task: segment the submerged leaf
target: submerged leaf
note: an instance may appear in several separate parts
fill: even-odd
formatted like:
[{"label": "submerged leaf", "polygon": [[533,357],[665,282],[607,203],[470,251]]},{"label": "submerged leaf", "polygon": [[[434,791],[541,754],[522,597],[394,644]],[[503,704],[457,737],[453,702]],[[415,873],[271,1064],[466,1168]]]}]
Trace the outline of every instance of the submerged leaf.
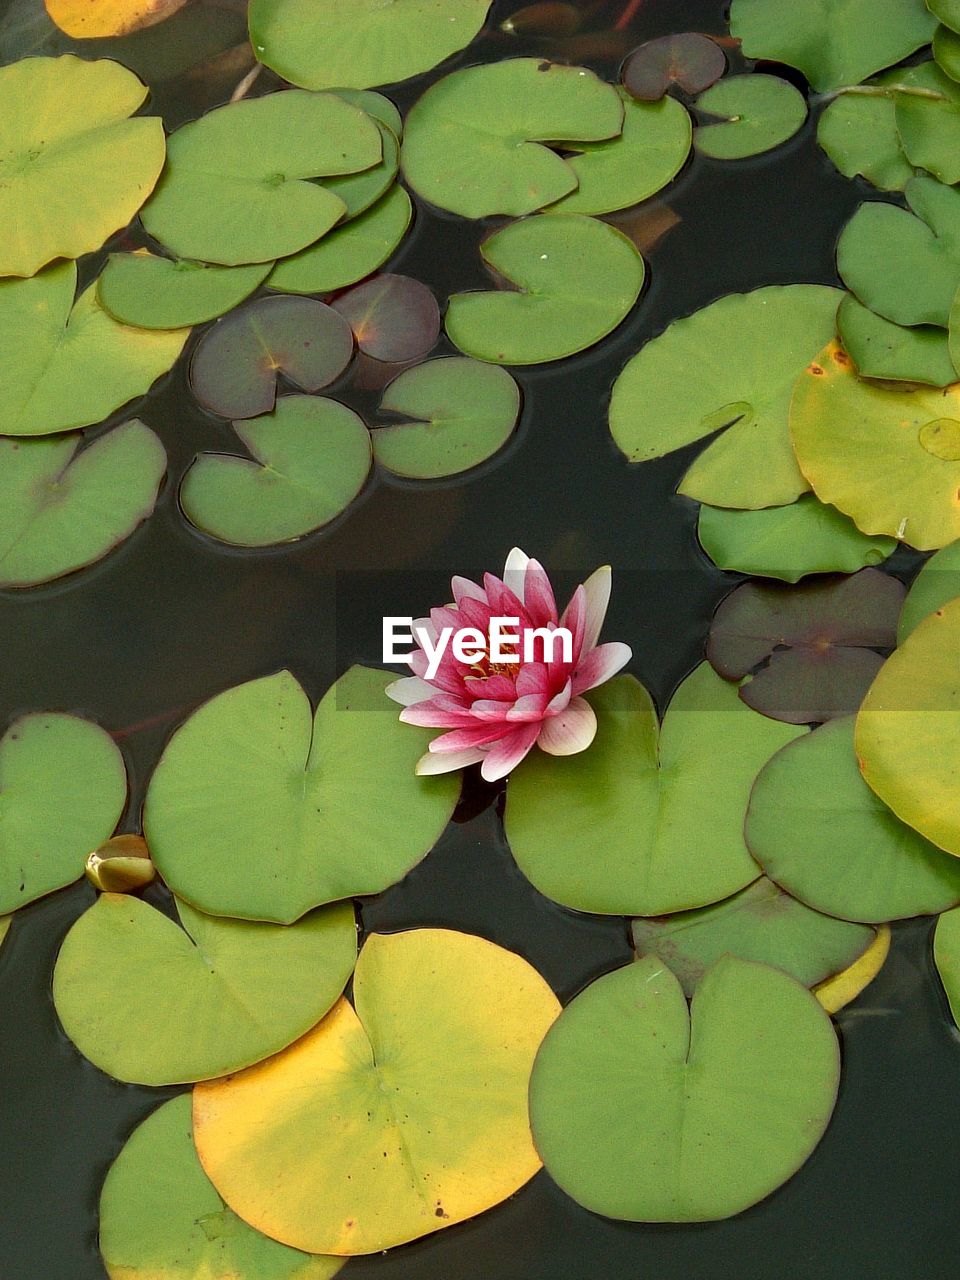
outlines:
[{"label": "submerged leaf", "polygon": [[186,261],[174,261],[139,251],[111,254],[96,285],[99,304],[121,323],[147,329],[174,329],[188,327],[211,320],[233,309],[258,287],[272,268],[271,262],[233,268]]},{"label": "submerged leaf", "polygon": [[399,362],[421,358],[434,347],[440,332],[440,312],[435,296],[427,286],[413,278],[392,274],[382,274],[354,287],[336,298],[332,305],[346,321],[351,329],[360,350],[373,358],[387,362]]},{"label": "submerged leaf", "polygon": [[754,73],[726,78],[698,98],[695,106],[701,115],[722,118],[716,124],[708,120],[695,131],[695,146],[700,153],[719,159],[740,159],[768,151],[792,137],[803,124],[807,115],[806,99],[790,83],[777,77]]},{"label": "submerged leaf", "polygon": [[634,98],[648,102],[662,99],[673,85],[692,95],[698,94],[720,79],[726,69],[726,57],[717,43],[706,35],[687,32],[664,36],[648,41],[632,52],[623,64],[620,77],[626,89]]},{"label": "submerged leaf", "polygon": [[565,36],[575,34],[583,24],[585,15],[576,5],[555,0],[539,0],[539,2],[524,6],[500,24],[500,30],[512,35],[533,36]]}]

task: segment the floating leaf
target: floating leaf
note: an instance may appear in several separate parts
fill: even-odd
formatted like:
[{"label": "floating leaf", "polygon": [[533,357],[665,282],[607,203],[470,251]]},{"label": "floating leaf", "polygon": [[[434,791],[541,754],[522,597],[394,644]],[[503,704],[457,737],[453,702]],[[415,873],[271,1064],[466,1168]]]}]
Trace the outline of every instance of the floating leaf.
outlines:
[{"label": "floating leaf", "polygon": [[148,90],[135,76],[117,63],[106,59],[89,63],[69,54],[59,58],[28,58],[0,69],[0,118],[3,122],[0,149],[0,275],[30,276],[55,258],[75,258],[99,248],[110,235],[130,221],[154,187],[164,163],[165,146],[162,122],[156,117],[127,118],[143,104]]},{"label": "floating leaf", "polygon": [[0,914],[7,914],[82,877],[87,854],[112,834],[126,804],[127,782],[123,759],[109,735],[97,725],[74,716],[54,713],[35,713],[14,721],[0,742],[0,791],[4,797],[0,813]]},{"label": "floating leaf", "polygon": [[911,586],[906,598],[899,620],[897,644],[901,645],[921,621],[950,601],[960,596],[960,540],[949,544],[934,554],[923,567]]},{"label": "floating leaf", "polygon": [[288,671],[231,688],[203,705],[171,738],[152,777],[145,804],[145,831],[156,865],[175,893],[209,913],[290,922],[321,903],[379,892],[402,878],[433,846],[451,816],[459,789],[458,774],[420,779],[413,770],[430,734],[399,723],[394,705],[382,694],[391,674],[354,666],[326,693],[313,717],[307,696]]},{"label": "floating leaf", "polygon": [[730,33],[741,41],[743,53],[751,58],[784,62],[802,71],[815,90],[824,92],[858,82],[904,58],[931,40],[937,22],[918,0],[734,0],[730,12]]},{"label": "floating leaf", "polygon": [[135,1129],[109,1171],[101,1196],[99,1242],[109,1280],[128,1280],[160,1275],[166,1280],[300,1280],[329,1280],[343,1266],[343,1259],[308,1255],[292,1250],[256,1232],[226,1206],[202,1170],[193,1142],[191,1097],[188,1093],[163,1104]]},{"label": "floating leaf", "polygon": [[157,436],[136,419],[109,431],[81,449],[78,434],[34,439],[0,439],[0,587],[27,587],[58,578],[102,558],[124,540],[150,515],[166,470],[166,454]]},{"label": "floating leaf", "polygon": [[901,325],[947,325],[951,304],[960,286],[960,193],[927,176],[919,176],[908,182],[905,191],[912,213],[888,203],[872,202],[861,205],[842,231],[837,252],[838,270],[848,288],[871,310]]},{"label": "floating leaf", "polygon": [[0,433],[21,436],[45,435],[100,422],[120,406],[146,393],[155,380],[174,364],[190,332],[184,329],[152,333],[118,324],[99,304],[93,284],[73,304],[78,269],[73,261],[48,268],[30,280],[0,280],[0,344],[5,355],[0,376]]},{"label": "floating leaf", "polygon": [[351,328],[361,351],[376,359],[387,362],[401,362],[420,358],[428,353],[436,343],[440,328],[440,312],[435,296],[427,286],[412,278],[393,274],[382,274],[354,287],[336,299],[332,305],[345,319]]},{"label": "floating leaf", "polygon": [[726,57],[718,44],[707,36],[691,32],[663,36],[646,42],[632,52],[623,64],[621,78],[626,89],[634,98],[648,102],[662,99],[674,84],[688,94],[697,95],[722,77],[726,69]]},{"label": "floating leaf", "polygon": [[161,22],[184,6],[187,0],[99,0],[91,5],[91,0],[44,0],[47,12],[60,29],[75,39],[121,36]]},{"label": "floating leaf", "polygon": [[689,113],[672,97],[656,102],[636,102],[622,91],[624,102],[624,129],[619,137],[596,143],[572,142],[569,147],[575,154],[566,162],[576,175],[579,187],[548,208],[547,212],[595,214],[620,210],[643,201],[662,189],[680,172],[690,152],[692,129]]},{"label": "floating leaf", "polygon": [[469,44],[482,28],[492,0],[395,0],[386,6],[381,0],[251,0],[249,11],[251,41],[261,61],[286,80],[309,89],[362,88],[401,81],[427,71]]},{"label": "floating leaf", "polygon": [[952,304],[949,319],[948,349],[955,368],[960,372],[960,286]]},{"label": "floating leaf", "polygon": [[594,345],[619,325],[635,304],[643,284],[645,263],[631,241],[614,227],[579,214],[557,215],[535,217],[508,224],[480,245],[485,264],[518,289],[459,293],[450,298],[446,314],[446,331],[453,344],[468,355],[490,362],[523,365],[560,359]]},{"label": "floating leaf", "polygon": [[808,574],[835,572],[851,573],[867,565],[877,565],[896,549],[896,539],[879,537],[872,538],[860,532],[849,518],[810,494],[805,494],[792,504],[753,511],[721,508],[704,505],[700,509],[697,529],[700,542],[708,556],[722,569],[784,580],[793,583]]},{"label": "floating leaf", "polygon": [[714,505],[755,509],[792,502],[809,487],[798,470],[788,434],[787,418],[791,392],[797,376],[834,333],[836,309],[842,296],[838,290],[816,285],[769,286],[746,294],[731,294],[687,317],[676,321],[630,360],[615,382],[610,409],[610,427],[617,445],[632,463],[654,459],[728,427],[694,462],[679,486],[680,493]]},{"label": "floating leaf", "polygon": [[940,69],[951,79],[955,81],[960,81],[960,34],[941,24],[934,36],[932,50],[935,59]]},{"label": "floating leaf", "polygon": [[718,961],[701,980],[689,1011],[679,982],[660,960],[650,956],[599,978],[573,1000],[547,1034],[532,1073],[530,1100],[533,1136],[549,1175],[581,1206],[610,1218],[654,1222],[708,1221],[730,1217],[767,1196],[800,1168],[824,1133],[835,1104],[840,1068],[839,1046],[830,1020],[812,995],[780,970],[727,956]]},{"label": "floating leaf", "polygon": [[465,68],[438,81],[415,104],[408,115],[401,159],[404,176],[417,193],[439,207],[474,219],[496,214],[523,215],[554,202],[577,188],[577,178],[572,166],[542,143],[564,139],[564,146],[613,138],[620,134],[624,119],[623,103],[615,88],[600,81],[594,72],[526,57]]},{"label": "floating leaf", "polygon": [[753,74],[728,77],[697,98],[696,109],[702,115],[721,118],[717,124],[709,121],[696,129],[695,144],[699,153],[720,159],[740,159],[768,151],[792,137],[803,124],[807,115],[807,104],[802,94],[786,81],[774,76]]},{"label": "floating leaf", "polygon": [[272,267],[271,262],[233,268],[186,261],[174,261],[139,251],[111,255],[98,281],[97,298],[100,305],[122,324],[148,329],[173,329],[189,327],[216,318],[237,306],[260,285]]},{"label": "floating leaf", "polygon": [[856,726],[856,752],[864,778],[876,794],[907,824],[948,853],[960,856],[960,810],[956,802],[956,781],[960,763],[960,696],[956,674],[956,655],[960,639],[960,600],[952,600],[922,621],[883,666],[862,704]]},{"label": "floating leaf", "polygon": [[[315,911],[292,926],[208,917],[178,901],[177,908],[183,928],[139,898],[107,892],[73,924],[61,947],[53,976],[53,995],[60,1023],[77,1048],[102,1071],[122,1081],[148,1085],[168,1085],[221,1076],[258,1062],[284,1048],[316,1024],[339,997],[356,960],[356,929],[352,906],[341,903]],[[93,974],[105,975],[106,981],[90,981]]]},{"label": "floating leaf", "polygon": [[221,454],[200,454],[181,481],[180,500],[184,512],[194,525],[221,541],[240,546],[265,546],[297,539],[330,522],[346,509],[363,487],[371,466],[371,443],[366,426],[354,411],[335,401],[321,397],[284,396],[269,415],[234,423],[234,429],[253,458]]},{"label": "floating leaf", "polygon": [[840,306],[837,317],[838,332],[843,346],[854,362],[861,376],[890,381],[919,382],[943,388],[959,378],[950,356],[947,333],[942,329],[931,325],[906,327],[885,319],[866,308],[851,294],[847,294]]},{"label": "floating leaf", "polygon": [[828,1014],[835,1014],[858,997],[880,972],[889,952],[891,940],[890,925],[884,924],[878,928],[873,944],[851,966],[814,987],[812,992]]},{"label": "floating leaf", "polygon": [[850,920],[875,923],[940,912],[960,902],[960,863],[901,822],[874,794],[862,779],[854,750],[854,717],[835,720],[781,750],[761,769],[752,791],[745,827],[747,843],[766,874],[797,899],[818,910]]},{"label": "floating leaf", "polygon": [[945,184],[960,181],[960,86],[931,61],[904,71],[899,77],[902,83],[921,89],[921,94],[903,92],[896,95],[896,122],[904,151],[911,163],[928,171]]},{"label": "floating leaf", "polygon": [[5,940],[6,940],[12,920],[12,916],[0,916],[0,949],[2,949]]},{"label": "floating leaf", "polygon": [[861,175],[879,189],[902,191],[914,176],[914,169],[903,153],[896,125],[896,110],[894,98],[845,92],[828,104],[820,118],[817,131],[818,142],[841,173],[850,178]]},{"label": "floating leaf", "polygon": [[386,126],[393,134],[396,139],[402,139],[404,128],[402,114],[393,101],[385,95],[366,89],[339,88],[336,92],[338,97],[356,106]]},{"label": "floating leaf", "polygon": [[[197,1087],[194,1106],[195,1141],[203,1166],[225,1200],[253,1226],[295,1247],[344,1255],[371,1253],[413,1240],[484,1211],[516,1192],[541,1167],[528,1130],[527,1089],[535,1052],[560,1008],[546,982],[521,958],[482,939],[441,929],[419,929],[392,935],[371,935],[360,954],[353,983],[354,1010],[345,1000],[307,1037],[270,1061],[230,1079]],[[296,1169],[298,1194],[291,1196],[286,1171]]]},{"label": "floating leaf", "polygon": [[771,584],[745,583],[722,602],[713,617],[706,651],[709,662],[727,680],[740,680],[764,664],[739,690],[743,702],[765,715],[796,724],[822,721],[854,712],[884,659],[874,650],[894,646],[897,620],[906,591],[897,579],[869,567],[848,578],[807,584],[789,589]]},{"label": "floating leaf", "polygon": [[943,914],[938,921],[934,935],[934,960],[947,997],[953,1019],[956,1024],[960,1026],[960,909],[955,909]]},{"label": "floating leaf", "polygon": [[540,892],[568,907],[600,914],[651,915],[696,908],[725,898],[754,881],[759,873],[743,842],[742,827],[749,789],[758,770],[771,754],[802,731],[756,716],[738,700],[736,688],[717,678],[704,663],[683,682],[668,707],[661,731],[650,697],[636,680],[622,675],[589,695],[600,725],[591,749],[570,758],[533,753],[510,780],[505,817],[506,835],[519,867]]},{"label": "floating leaf", "polygon": [[194,351],[190,367],[190,386],[200,403],[213,412],[229,418],[250,418],[274,409],[278,379],[281,374],[302,390],[314,392],[328,385],[343,373],[353,356],[354,344],[349,325],[334,309],[312,298],[262,298],[222,319],[205,334]]},{"label": "floating leaf", "polygon": [[[394,183],[399,168],[400,146],[398,135],[375,114],[373,117],[381,135],[382,157],[378,163],[364,171],[326,180],[324,186],[343,201],[346,207],[345,219],[353,219],[376,203]],[[343,94],[336,95],[350,101]],[[381,95],[370,95],[377,98]]]},{"label": "floating leaf", "polygon": [[514,430],[520,410],[520,391],[515,381],[504,369],[464,358],[443,358],[424,363],[400,374],[388,387],[381,402],[381,412],[401,415],[410,420],[396,425],[379,426],[372,434],[374,455],[380,465],[401,476],[419,479],[430,479],[457,474],[478,465],[502,448]]},{"label": "floating leaf", "polygon": [[267,281],[268,287],[286,292],[307,294],[332,292],[362,279],[383,265],[396,249],[406,233],[412,219],[412,204],[404,188],[395,184],[383,198],[358,217],[330,232],[315,244],[277,263]]},{"label": "floating leaf", "polygon": [[796,901],[771,880],[762,877],[731,897],[708,907],[669,916],[633,920],[632,936],[638,957],[657,956],[680,982],[689,999],[707,970],[725,954],[778,968],[809,988],[852,964],[867,948],[876,936],[871,928],[826,916]]},{"label": "floating leaf", "polygon": [[382,159],[381,136],[376,122],[357,107],[333,95],[290,90],[228,104],[181,127],[167,140],[168,164],[159,185],[141,214],[145,229],[178,257],[231,265],[271,261],[311,245],[336,224],[347,210],[343,200],[309,178],[353,173],[371,168]]},{"label": "floating leaf", "polygon": [[126,893],[143,888],[156,878],[156,871],[143,837],[135,834],[122,834],[107,840],[88,855],[84,869],[86,877],[98,891],[113,893]]},{"label": "floating leaf", "polygon": [[797,383],[790,415],[791,433],[799,465],[818,496],[848,514],[865,533],[892,535],[926,551],[960,538],[960,509],[956,497],[960,484],[960,383],[941,390],[913,385],[875,385],[858,378],[848,356],[834,342],[821,353]]},{"label": "floating leaf", "polygon": [[926,0],[927,6],[931,13],[937,17],[942,24],[954,31],[960,32],[960,0]]}]

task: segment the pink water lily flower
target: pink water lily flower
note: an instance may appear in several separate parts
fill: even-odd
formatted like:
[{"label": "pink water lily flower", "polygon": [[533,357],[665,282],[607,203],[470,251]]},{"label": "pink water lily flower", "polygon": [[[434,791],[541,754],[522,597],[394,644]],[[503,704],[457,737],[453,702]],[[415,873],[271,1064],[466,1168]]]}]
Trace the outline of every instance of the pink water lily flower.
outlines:
[{"label": "pink water lily flower", "polygon": [[[535,745],[555,756],[571,755],[586,749],[594,738],[597,726],[594,711],[582,694],[606,681],[629,661],[632,650],[624,643],[597,643],[610,597],[611,571],[608,565],[597,570],[575,592],[559,618],[552,587],[543,566],[515,547],[507,558],[502,580],[485,573],[482,587],[463,577],[452,578],[453,604],[432,610],[429,619],[415,620],[412,631],[419,646],[407,659],[415,676],[397,680],[386,689],[390,697],[405,706],[399,718],[408,724],[447,730],[432,740],[415,769],[419,775],[449,772],[479,761],[482,775],[489,782],[505,777]],[[436,653],[440,634],[446,629],[475,628],[487,638],[486,651],[468,663],[458,660],[449,643],[432,675],[427,648]],[[491,618],[518,617],[518,641],[513,650],[521,661],[491,662]],[[570,631],[569,654],[557,643],[550,655],[542,633],[524,642],[524,633],[561,627]],[[522,661],[525,650],[531,660]]]}]

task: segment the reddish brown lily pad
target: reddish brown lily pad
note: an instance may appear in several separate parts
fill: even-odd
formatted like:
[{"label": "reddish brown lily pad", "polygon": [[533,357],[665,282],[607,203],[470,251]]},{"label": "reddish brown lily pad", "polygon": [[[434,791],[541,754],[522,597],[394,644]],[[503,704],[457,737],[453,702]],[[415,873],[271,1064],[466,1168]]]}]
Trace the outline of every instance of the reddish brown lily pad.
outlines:
[{"label": "reddish brown lily pad", "polygon": [[440,328],[440,313],[436,298],[427,286],[411,278],[387,273],[379,275],[344,292],[332,304],[352,329],[360,350],[380,361],[401,362],[418,359],[428,353],[436,343]]},{"label": "reddish brown lily pad", "polygon": [[690,94],[699,94],[722,77],[726,69],[726,56],[714,41],[706,35],[690,32],[665,36],[646,42],[630,54],[623,66],[621,78],[626,89],[635,98],[642,101],[661,100],[673,84]]},{"label": "reddish brown lily pad", "polygon": [[707,658],[720,675],[733,681],[749,677],[740,688],[740,699],[762,714],[790,723],[817,723],[855,712],[888,653],[895,645],[897,622],[905,594],[903,583],[875,569],[867,568],[849,577],[790,588],[769,584],[746,583],[725,599],[716,611],[707,644]]},{"label": "reddish brown lily pad", "polygon": [[350,325],[331,307],[310,298],[290,297],[267,297],[237,310],[215,324],[196,347],[190,367],[190,385],[200,403],[219,415],[236,420],[254,417],[271,411],[275,405],[278,380],[281,374],[302,391],[313,392],[329,385],[345,370],[354,352],[354,343]]}]

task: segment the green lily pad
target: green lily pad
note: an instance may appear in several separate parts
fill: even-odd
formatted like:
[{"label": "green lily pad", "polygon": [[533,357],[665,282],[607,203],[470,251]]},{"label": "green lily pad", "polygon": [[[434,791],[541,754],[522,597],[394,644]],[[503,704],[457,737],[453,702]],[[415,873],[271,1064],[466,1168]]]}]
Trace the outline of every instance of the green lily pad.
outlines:
[{"label": "green lily pad", "polygon": [[190,332],[186,329],[152,332],[121,325],[98,304],[96,286],[92,285],[74,302],[77,274],[76,263],[68,262],[48,268],[30,280],[0,280],[0,343],[5,354],[0,375],[0,434],[19,436],[44,435],[98,423],[124,404],[146,393],[157,378],[170,369],[180,353]]},{"label": "green lily pad", "polygon": [[148,91],[136,76],[112,60],[88,62],[71,55],[58,58],[27,58],[0,69],[0,118],[3,122],[0,149],[0,275],[31,276],[55,258],[75,258],[99,248],[110,235],[130,221],[153,189],[164,163],[165,145],[162,123],[158,117],[128,118],[143,104]]},{"label": "green lily pad", "polygon": [[402,113],[391,99],[382,94],[368,89],[341,88],[336,90],[337,96],[359,108],[383,124],[392,132],[396,139],[402,139],[404,127]]},{"label": "green lily pad", "polygon": [[816,91],[825,92],[858,82],[899,61],[931,40],[937,21],[917,0],[734,0],[730,12],[730,33],[741,40],[743,53],[750,58],[779,61],[800,69]]},{"label": "green lily pad", "polygon": [[380,405],[381,413],[401,415],[409,421],[378,427],[372,434],[374,457],[380,465],[398,475],[416,479],[431,479],[457,474],[480,464],[504,446],[515,428],[520,411],[520,390],[513,378],[502,368],[463,358],[437,358],[403,372],[387,388]]},{"label": "green lily pad", "polygon": [[679,982],[658,958],[648,957],[601,977],[575,998],[547,1034],[532,1071],[530,1096],[533,1137],[549,1174],[578,1204],[610,1218],[654,1222],[708,1221],[730,1217],[769,1195],[800,1168],[821,1139],[833,1111],[839,1080],[841,1054],[829,1016],[803,986],[777,969],[728,956],[718,961],[701,980],[689,1011]]},{"label": "green lily pad", "polygon": [[956,802],[956,780],[960,764],[960,689],[957,682],[955,656],[960,645],[960,600],[951,600],[922,621],[890,657],[869,690],[858,715],[855,743],[861,770],[867,783],[899,818],[949,854],[960,855],[960,810]]},{"label": "green lily pad", "polygon": [[692,127],[688,112],[675,98],[667,97],[655,102],[637,102],[625,91],[620,91],[624,102],[623,130],[620,136],[601,142],[571,142],[568,149],[575,153],[567,162],[577,178],[578,187],[546,210],[550,212],[597,214],[620,210],[641,202],[667,186],[680,171],[691,151]]},{"label": "green lily pad", "polygon": [[152,512],[166,469],[166,453],[157,436],[137,420],[120,425],[79,451],[81,440],[77,434],[36,439],[0,438],[0,587],[28,587],[63,576],[102,558],[129,536]]},{"label": "green lily pad", "polygon": [[954,366],[960,375],[960,286],[952,304],[949,316],[948,349]]},{"label": "green lily pad", "polygon": [[809,487],[797,467],[787,426],[790,397],[797,376],[834,333],[836,310],[842,296],[839,290],[817,285],[768,286],[746,294],[731,294],[672,324],[628,362],[615,383],[610,408],[610,426],[615,442],[632,463],[657,458],[728,427],[691,465],[678,488],[681,493],[716,506],[754,509],[791,503]]},{"label": "green lily pad", "polygon": [[396,0],[385,6],[381,0],[251,0],[249,11],[250,38],[258,58],[287,81],[311,89],[363,88],[402,81],[430,69],[467,46],[482,28],[492,0]]},{"label": "green lily pad", "polygon": [[832,721],[780,751],[760,771],[752,791],[745,827],[747,843],[766,875],[809,907],[845,919],[873,923],[940,912],[960,902],[960,863],[899,820],[863,781],[854,749],[854,716]]},{"label": "green lily pad", "polygon": [[646,42],[633,51],[626,60],[621,71],[621,78],[626,89],[636,99],[648,102],[662,100],[671,86],[675,85],[688,94],[695,95],[706,89],[721,77],[726,69],[726,57],[719,45],[708,36],[694,32],[684,32],[660,37]]},{"label": "green lily pad", "polygon": [[[352,905],[340,903],[312,912],[292,927],[256,921],[216,919],[177,902],[182,929],[166,915],[132,895],[106,893],[74,923],[63,942],[53,975],[53,997],[61,1025],[78,1049],[101,1070],[124,1082],[160,1086],[213,1078],[239,1070],[278,1052],[314,1026],[338,999],[357,959],[357,935]],[[90,980],[92,974],[114,974],[109,984]]]},{"label": "green lily pad", "polygon": [[701,506],[698,519],[698,536],[703,549],[716,565],[725,570],[779,579],[793,584],[808,574],[836,572],[852,573],[864,566],[880,564],[897,546],[894,538],[870,537],[860,532],[850,519],[810,494],[803,494],[795,503],[753,511]]},{"label": "green lily pad", "polygon": [[864,307],[852,294],[846,294],[836,316],[838,331],[844,348],[854,361],[861,376],[889,381],[917,382],[943,388],[958,379],[958,375],[951,360],[947,333],[941,328],[930,325],[908,327],[895,324]]},{"label": "green lily pad", "polygon": [[893,97],[849,94],[840,95],[826,107],[819,120],[817,134],[818,142],[840,172],[850,178],[860,175],[882,190],[903,191],[916,172],[903,153],[896,125],[896,106]]},{"label": "green lily pad", "polygon": [[935,60],[941,70],[954,81],[960,81],[960,33],[941,24],[934,36],[932,47]]},{"label": "green lily pad", "polygon": [[896,94],[896,121],[904,152],[913,165],[927,170],[942,182],[950,184],[960,181],[960,86],[932,61],[905,70],[899,78],[902,83],[923,90],[923,96],[905,92]]},{"label": "green lily pad", "polygon": [[889,203],[871,202],[862,205],[846,225],[838,243],[837,258],[839,272],[848,288],[871,310],[898,324],[947,326],[951,304],[960,286],[960,193],[927,176],[918,176],[907,183],[906,194],[912,213]]},{"label": "green lily pad", "polygon": [[191,1096],[185,1093],[163,1104],[138,1126],[111,1167],[101,1194],[99,1244],[109,1280],[146,1280],[150,1276],[163,1276],[165,1280],[303,1280],[330,1280],[343,1265],[343,1259],[306,1254],[283,1245],[254,1230],[227,1207],[203,1171],[193,1141]]},{"label": "green lily pad", "polygon": [[960,0],[926,0],[927,7],[933,15],[937,17],[942,24],[954,31],[960,32]]},{"label": "green lily pad", "polygon": [[301,390],[315,392],[330,384],[344,372],[354,354],[354,340],[348,323],[332,308],[311,298],[261,298],[227,316],[206,332],[194,351],[190,366],[190,385],[194,394],[203,406],[220,416],[239,419],[267,413],[275,407],[278,379],[281,374]]},{"label": "green lily pad", "polygon": [[644,281],[644,261],[630,239],[610,225],[581,215],[561,214],[523,219],[496,232],[480,246],[485,264],[517,289],[458,293],[449,298],[445,321],[448,338],[465,354],[494,363],[524,365],[560,359],[593,346],[620,324],[637,301]]},{"label": "green lily pad", "polygon": [[849,515],[863,532],[897,537],[922,550],[936,549],[960,537],[960,508],[956,496],[960,486],[960,383],[941,389],[910,384],[873,384],[857,377],[847,354],[833,342],[798,380],[791,409],[790,429],[799,465],[819,498]]},{"label": "green lily pad", "polygon": [[363,488],[371,465],[371,442],[366,426],[354,411],[335,401],[321,397],[284,396],[270,414],[234,423],[234,429],[252,458],[223,454],[200,454],[189,468],[181,484],[180,502],[186,516],[197,527],[221,541],[240,546],[264,546],[295,540],[325,525],[342,513]]},{"label": "green lily pad", "polygon": [[520,869],[540,892],[568,907],[599,914],[653,915],[691,909],[724,899],[756,879],[759,871],[744,845],[742,827],[749,789],[758,770],[772,753],[804,731],[756,715],[737,698],[737,690],[702,664],[683,682],[668,706],[661,730],[649,695],[633,677],[621,676],[589,694],[600,725],[590,750],[565,758],[534,752],[510,780],[505,817],[506,836]]},{"label": "green lily pad", "polygon": [[352,331],[361,352],[384,362],[399,362],[420,359],[432,349],[438,339],[440,328],[440,311],[434,294],[425,284],[413,278],[385,273],[355,286],[335,299],[332,306],[345,319]]},{"label": "green lily pad", "polygon": [[174,329],[188,327],[214,319],[239,305],[260,285],[272,267],[271,262],[231,268],[186,261],[174,261],[140,251],[111,255],[98,281],[97,296],[100,305],[121,323],[147,329]]},{"label": "green lily pad", "polygon": [[341,199],[346,207],[345,219],[353,219],[375,204],[389,189],[393,184],[399,169],[400,147],[398,136],[379,118],[373,117],[381,135],[382,159],[369,169],[337,178],[328,178],[324,183],[325,188]]},{"label": "green lily pad", "polygon": [[315,244],[277,263],[267,280],[267,287],[285,292],[307,294],[331,292],[355,283],[380,268],[395,251],[409,228],[413,213],[411,201],[403,187],[395,185],[375,205],[343,226],[335,228]]},{"label": "green lily pad", "polygon": [[436,206],[474,219],[497,214],[524,215],[558,200],[578,187],[573,167],[543,143],[563,141],[564,147],[618,137],[624,122],[624,105],[616,89],[598,79],[594,72],[526,57],[467,68],[449,75],[427,90],[408,113],[401,158],[404,176],[418,194]]},{"label": "green lily pad", "polygon": [[872,928],[827,916],[798,902],[772,881],[763,876],[733,896],[708,907],[664,917],[634,919],[631,930],[638,957],[655,956],[668,966],[690,999],[707,970],[725,954],[778,968],[809,988],[855,963],[876,937]]},{"label": "green lily pad", "polygon": [[717,124],[709,121],[696,129],[695,146],[700,153],[719,159],[740,159],[768,151],[788,140],[801,128],[808,114],[805,97],[788,82],[775,76],[754,73],[729,77],[716,84],[697,99],[696,108],[701,115],[721,118]]},{"label": "green lily pad", "polygon": [[420,779],[413,770],[431,734],[400,723],[383,691],[392,674],[354,666],[327,691],[313,717],[307,697],[289,671],[252,681],[222,693],[201,707],[171,738],[152,777],[145,804],[145,830],[153,858],[165,881],[179,896],[210,913],[289,922],[322,903],[379,892],[402,878],[433,846],[451,816],[459,790],[458,774]]},{"label": "green lily pad", "polygon": [[934,934],[934,960],[947,997],[954,1023],[960,1026],[960,909],[955,909],[943,914],[938,921]]},{"label": "green lily pad", "polygon": [[228,104],[180,128],[167,141],[167,169],[141,215],[146,230],[177,257],[230,265],[270,261],[294,253],[319,239],[345,215],[346,202],[309,178],[350,174],[372,168],[382,160],[382,143],[378,124],[359,108],[331,94],[313,94],[300,90],[290,90]]},{"label": "green lily pad", "polygon": [[955,541],[936,552],[923,567],[911,586],[904,603],[899,622],[897,644],[901,645],[921,621],[950,601],[960,596],[960,541]]},{"label": "green lily pad", "polygon": [[126,804],[127,782],[124,762],[113,740],[97,725],[72,715],[36,712],[13,722],[0,742],[0,896],[0,914],[7,914],[82,877],[87,855],[112,834]]}]

